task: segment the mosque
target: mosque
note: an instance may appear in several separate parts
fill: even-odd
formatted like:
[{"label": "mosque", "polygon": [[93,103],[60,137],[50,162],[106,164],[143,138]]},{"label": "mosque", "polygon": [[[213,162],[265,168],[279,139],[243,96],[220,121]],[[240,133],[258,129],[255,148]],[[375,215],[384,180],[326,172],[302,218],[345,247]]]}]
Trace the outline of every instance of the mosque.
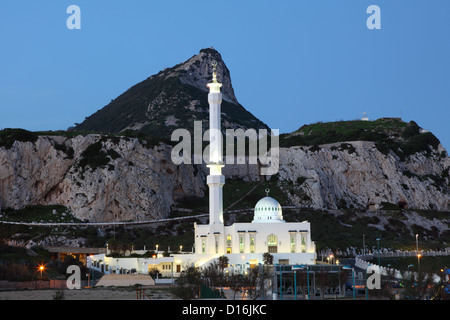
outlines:
[{"label": "mosque", "polygon": [[221,108],[222,96],[220,89],[222,85],[217,79],[215,65],[213,61],[213,81],[207,85],[209,89],[208,100],[210,108],[210,150],[208,166],[210,173],[207,177],[207,182],[209,189],[209,224],[194,224],[195,232],[195,252],[184,254],[174,254],[169,257],[163,257],[161,253],[152,258],[113,258],[103,254],[95,255],[88,257],[87,266],[106,274],[134,272],[147,274],[151,270],[156,268],[162,276],[177,276],[186,267],[194,265],[200,267],[205,266],[222,256],[228,257],[229,266],[227,271],[243,273],[248,269],[264,263],[264,254],[268,253],[273,256],[273,264],[292,265],[299,264],[310,265],[315,264],[316,255],[314,243],[311,239],[310,223],[306,221],[290,223],[283,220],[282,207],[276,200],[268,196],[270,190],[266,190],[266,196],[257,202],[254,211],[253,221],[249,223],[235,223],[229,226],[224,226],[223,211],[223,195],[222,190],[225,183],[225,176],[221,174],[224,166],[222,152],[221,121]]}]

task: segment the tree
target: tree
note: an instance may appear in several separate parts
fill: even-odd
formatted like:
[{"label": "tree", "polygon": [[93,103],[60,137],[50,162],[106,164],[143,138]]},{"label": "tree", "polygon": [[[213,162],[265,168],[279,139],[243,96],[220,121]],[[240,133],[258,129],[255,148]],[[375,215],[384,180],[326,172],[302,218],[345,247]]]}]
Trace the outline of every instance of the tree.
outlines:
[{"label": "tree", "polygon": [[264,270],[262,266],[251,268],[247,274],[244,278],[244,294],[247,293],[249,297],[253,300],[257,299],[263,295],[265,290],[265,285],[264,287],[265,282],[268,277],[268,273]]},{"label": "tree", "polygon": [[223,270],[228,267],[229,260],[227,256],[221,256],[218,258],[219,262],[219,266],[221,269],[223,274]]},{"label": "tree", "polygon": [[420,300],[428,298],[431,296],[435,295],[438,290],[438,286],[436,286],[433,280],[434,274],[420,271],[416,273],[410,272],[406,272],[402,273],[403,283],[405,288],[404,291],[405,298]]},{"label": "tree", "polygon": [[200,297],[201,279],[201,273],[198,267],[190,266],[192,267],[185,268],[181,273],[179,279],[178,277],[177,285],[172,291],[174,295],[184,300],[191,300]]},{"label": "tree", "polygon": [[212,286],[216,286],[219,285],[219,281],[221,273],[219,272],[220,266],[219,262],[215,261],[211,263],[202,270],[203,279],[207,281],[208,285]]},{"label": "tree", "polygon": [[263,258],[264,264],[271,265],[273,265],[273,255],[267,252],[263,254]]},{"label": "tree", "polygon": [[232,275],[229,280],[230,284],[230,288],[234,291],[233,300],[235,299],[237,292],[242,292],[244,284],[244,279],[243,275],[239,274],[232,274]]}]

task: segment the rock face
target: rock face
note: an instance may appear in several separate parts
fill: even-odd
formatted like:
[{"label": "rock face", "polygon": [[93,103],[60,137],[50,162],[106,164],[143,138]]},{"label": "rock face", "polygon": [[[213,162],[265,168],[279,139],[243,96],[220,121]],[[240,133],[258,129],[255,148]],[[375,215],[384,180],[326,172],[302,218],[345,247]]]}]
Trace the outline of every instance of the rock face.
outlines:
[{"label": "rock face", "polygon": [[205,128],[209,118],[208,89],[205,85],[212,80],[212,60],[217,61],[217,73],[218,79],[223,85],[221,89],[223,95],[222,110],[222,128],[227,129],[270,129],[265,124],[250,113],[236,99],[232,85],[230,73],[219,52],[210,48],[200,50],[200,52],[184,62],[173,67],[167,68],[156,74],[133,86],[108,104],[71,129],[75,131],[115,133],[131,130],[169,140],[173,131],[178,128],[183,128],[193,132],[194,121],[204,121]]},{"label": "rock face", "polygon": [[373,142],[358,141],[352,142],[323,145],[317,149],[305,147],[280,148],[280,165],[279,178],[289,197],[295,205],[329,209],[344,208],[371,209],[381,209],[383,203],[398,204],[416,209],[450,210],[449,181],[450,158],[441,156],[443,150],[442,146],[432,155],[417,153],[402,161],[392,153],[386,155],[378,151]]},{"label": "rock face", "polygon": [[209,49],[204,49],[200,50],[199,54],[194,56],[175,69],[175,71],[181,73],[180,78],[181,83],[190,85],[199,89],[207,94],[209,93],[209,89],[206,85],[212,80],[211,68],[213,60],[217,61],[217,66],[216,68],[218,80],[222,84],[221,91],[224,100],[237,105],[240,104],[235,96],[233,86],[232,88],[230,72],[223,61],[220,53],[211,48]]},{"label": "rock face", "polygon": [[[150,147],[133,138],[110,139],[97,135],[80,136],[73,138],[41,136],[34,142],[15,142],[11,149],[0,148],[0,203],[3,208],[19,209],[32,204],[58,204],[67,206],[77,218],[96,222],[105,221],[148,220],[167,217],[175,201],[184,196],[203,197],[205,189],[203,173],[194,166],[174,165],[170,159],[171,147],[164,145]],[[101,145],[97,155],[86,152],[90,146],[97,144]],[[68,154],[60,149],[74,150]]]},{"label": "rock face", "polygon": [[[0,132],[0,209],[10,208],[17,209],[36,204],[58,204],[67,206],[76,218],[98,222],[106,221],[147,220],[167,217],[173,207],[187,199],[203,198],[207,194],[206,177],[209,171],[204,165],[175,165],[171,159],[172,146],[158,142],[169,140],[174,129],[183,128],[193,131],[195,121],[209,121],[208,89],[205,85],[212,80],[211,65],[213,60],[217,61],[218,80],[223,84],[222,129],[270,129],[241,106],[235,96],[229,71],[218,52],[212,48],[203,50],[183,63],[164,70],[135,85],[70,131],[55,135],[39,135],[19,129],[6,129]],[[424,131],[415,123],[388,118],[374,121],[352,121],[307,125],[292,133],[280,136],[279,171],[276,175],[278,187],[287,194],[291,204],[316,208],[339,209],[343,208],[380,209],[387,205],[399,205],[417,209],[449,210],[450,158],[435,136]],[[235,178],[251,181],[263,180],[259,165],[227,165],[223,168],[226,179]],[[73,130],[94,132],[121,133],[121,137],[90,134],[76,135]]]},{"label": "rock face", "polygon": [[[58,136],[39,136],[35,142],[14,142],[10,148],[0,147],[0,207],[18,209],[28,205],[43,204],[58,204],[67,206],[77,218],[96,222],[158,219],[167,217],[173,206],[185,197],[203,197],[207,194],[206,177],[208,170],[204,165],[174,165],[170,158],[171,146],[163,144],[152,146],[137,138],[109,137],[98,135],[79,135],[73,138]],[[378,151],[372,142],[347,142],[320,146],[320,148],[302,147],[280,148],[278,184],[294,205],[333,209],[340,208],[379,209],[385,203],[402,204],[415,209],[449,210],[449,176],[450,158],[442,156],[442,146],[433,154],[416,153],[403,162],[393,153],[386,155]],[[225,165],[224,173],[227,179],[236,178],[255,181],[261,179],[256,165],[236,165]]]}]

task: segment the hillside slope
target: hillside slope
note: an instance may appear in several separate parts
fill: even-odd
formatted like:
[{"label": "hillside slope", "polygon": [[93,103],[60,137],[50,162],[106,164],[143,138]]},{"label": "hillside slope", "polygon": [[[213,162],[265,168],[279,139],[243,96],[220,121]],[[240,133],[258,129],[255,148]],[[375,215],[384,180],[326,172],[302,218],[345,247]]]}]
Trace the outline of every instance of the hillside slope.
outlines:
[{"label": "hillside slope", "polygon": [[209,107],[207,99],[208,89],[206,85],[212,78],[211,62],[216,59],[218,80],[223,84],[222,89],[223,96],[222,109],[222,125],[223,129],[250,128],[258,129],[263,128],[268,129],[267,125],[255,117],[242,106],[235,97],[231,81],[230,73],[219,52],[211,49],[203,49],[196,55],[184,62],[160,72],[135,85],[113,100],[109,104],[88,117],[81,123],[72,128],[73,131],[92,132],[115,133],[128,130],[132,130],[169,139],[173,131],[177,128],[183,128],[193,131],[193,121],[204,121],[203,127],[207,129],[209,118]]}]

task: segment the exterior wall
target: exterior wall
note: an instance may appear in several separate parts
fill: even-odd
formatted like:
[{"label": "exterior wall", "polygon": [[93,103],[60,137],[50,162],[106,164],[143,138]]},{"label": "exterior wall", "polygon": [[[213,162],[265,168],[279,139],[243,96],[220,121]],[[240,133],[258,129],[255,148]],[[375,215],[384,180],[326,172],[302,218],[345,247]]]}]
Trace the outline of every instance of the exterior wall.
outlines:
[{"label": "exterior wall", "polygon": [[[300,223],[275,223],[271,224],[265,223],[236,223],[230,226],[224,227],[222,232],[214,234],[209,225],[195,225],[195,250],[196,254],[213,254],[242,253],[262,253],[269,252],[268,243],[268,238],[270,234],[276,236],[276,253],[315,253],[315,243],[311,240],[310,229],[310,224],[307,222]],[[218,248],[216,248],[216,240],[218,244]]]},{"label": "exterior wall", "polygon": [[[151,271],[156,268],[162,276],[169,276],[178,274],[177,270],[181,270],[181,268],[176,265],[181,265],[183,261],[174,257],[143,258],[118,258],[108,257],[103,254],[88,257],[88,267],[106,274],[120,273],[120,269],[127,271],[136,270],[136,273],[147,274]],[[100,266],[103,265],[103,268]]]},{"label": "exterior wall", "polygon": [[[276,236],[276,252],[270,252],[274,257],[274,263],[305,264],[315,264],[315,244],[311,239],[309,222],[303,222],[299,223],[236,223],[230,226],[223,227],[223,231],[218,234],[214,234],[210,225],[195,225],[195,254],[190,258],[196,266],[200,266],[211,261],[219,256],[224,255],[229,258],[229,262],[233,270],[244,270],[251,265],[263,263],[263,254],[269,251],[268,240],[271,235]],[[179,259],[185,260],[186,255],[179,255]],[[216,252],[216,240],[219,245]]]}]

